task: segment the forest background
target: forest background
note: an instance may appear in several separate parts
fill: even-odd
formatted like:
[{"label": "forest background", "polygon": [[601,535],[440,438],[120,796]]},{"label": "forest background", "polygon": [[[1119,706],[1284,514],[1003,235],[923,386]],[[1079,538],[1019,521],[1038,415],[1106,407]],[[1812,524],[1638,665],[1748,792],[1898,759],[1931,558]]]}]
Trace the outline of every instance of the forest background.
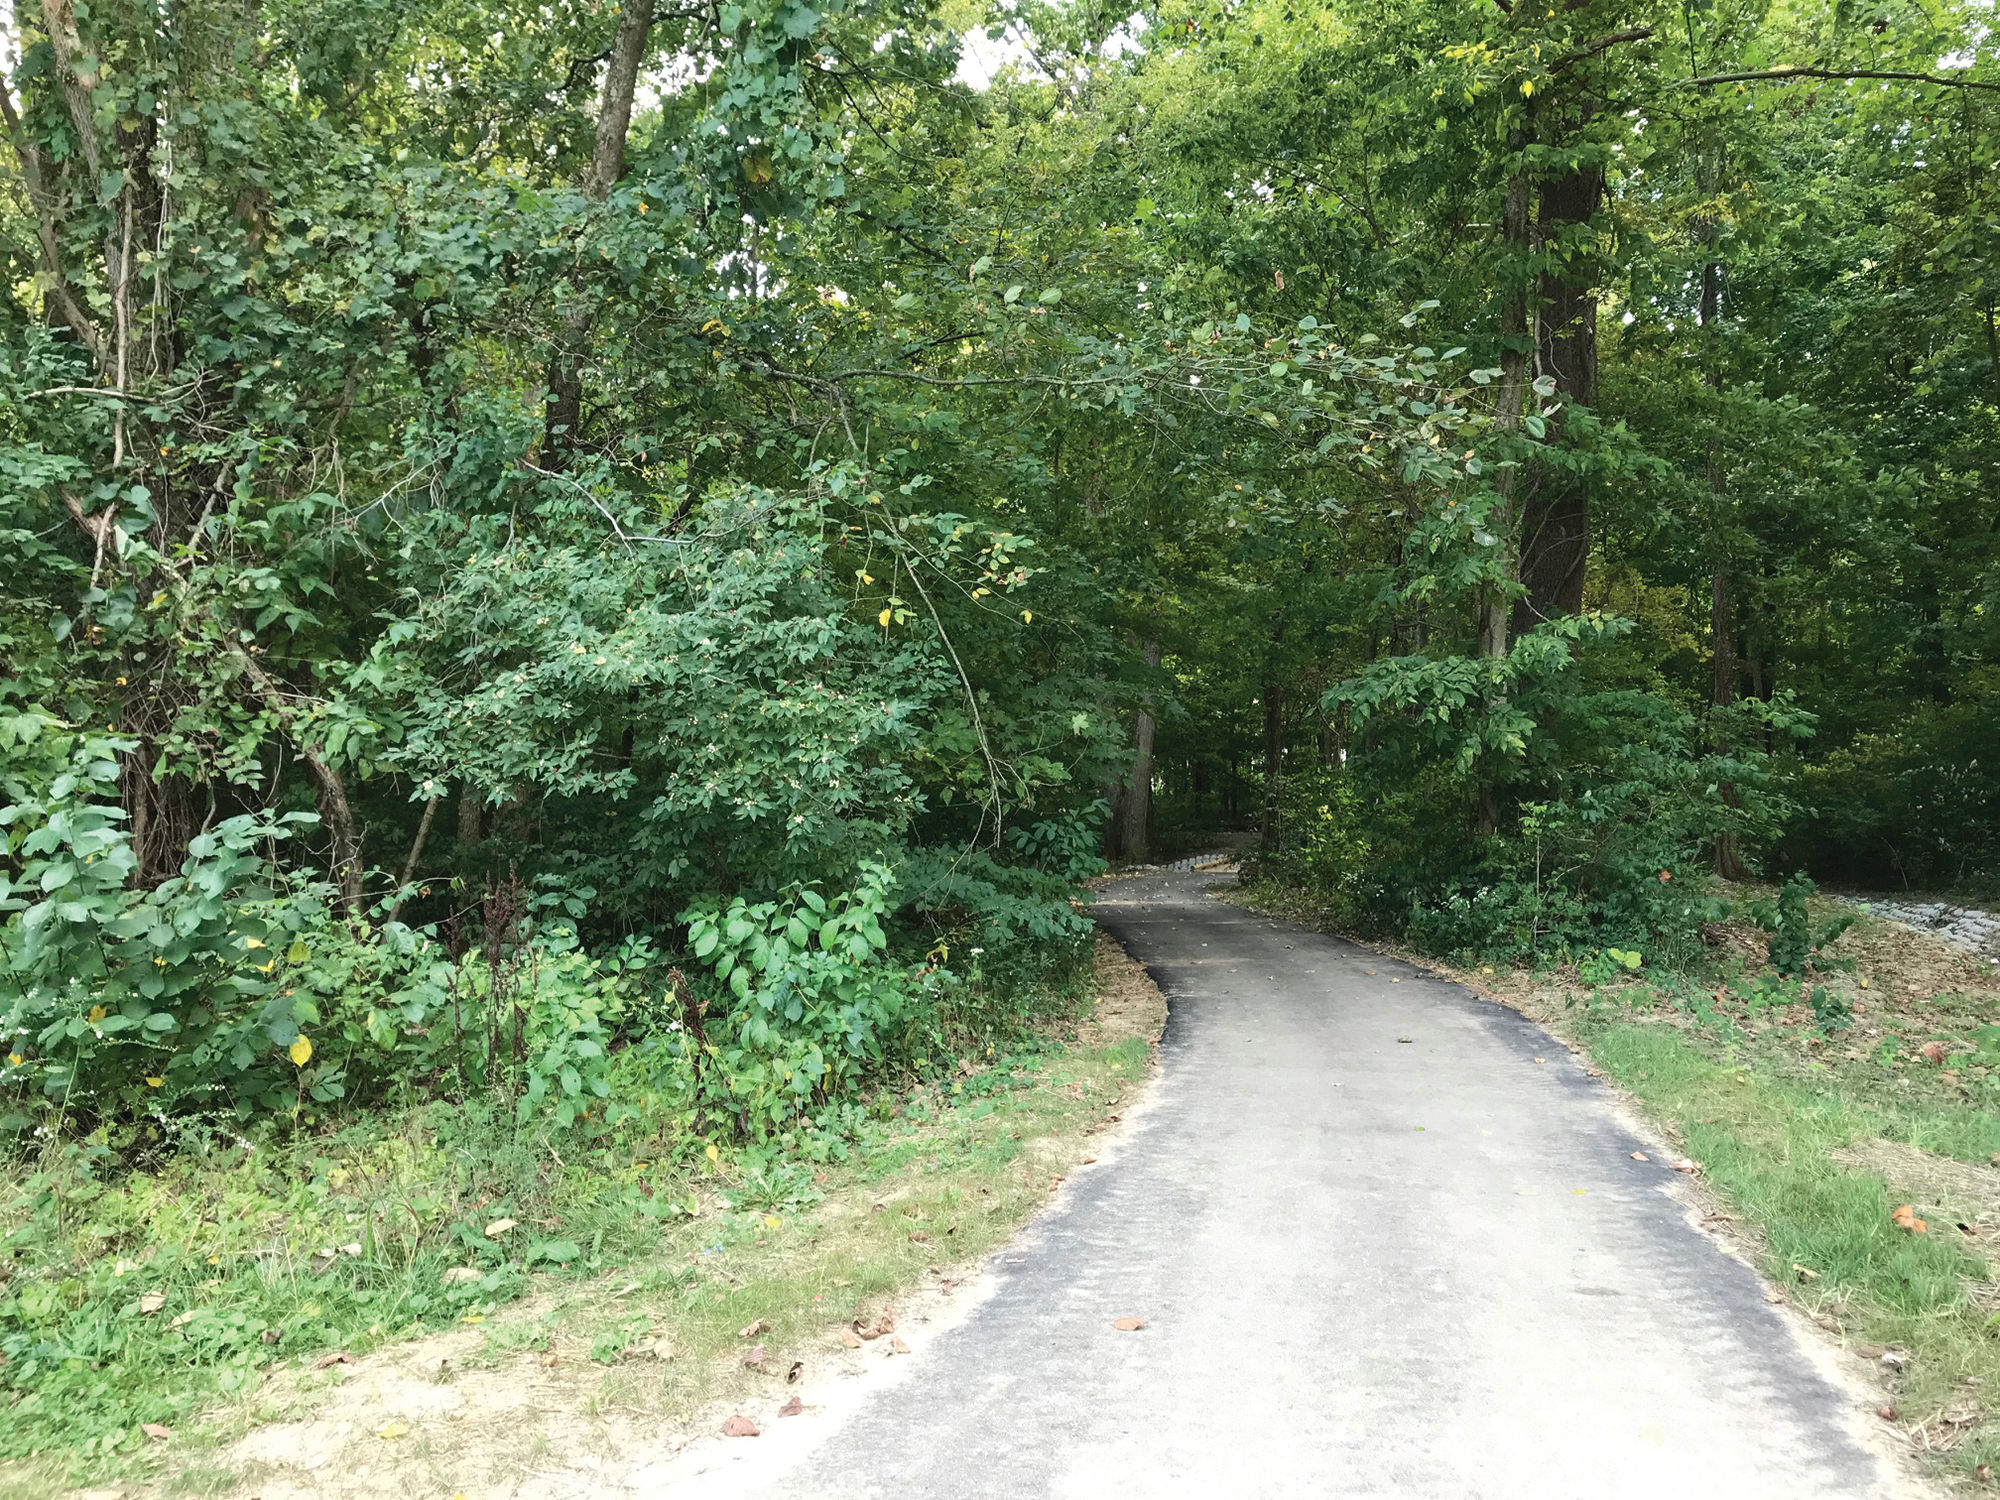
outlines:
[{"label": "forest background", "polygon": [[[4,1126],[23,1165],[20,1222],[185,1156],[311,1143],[418,1110],[439,1130],[700,1162],[737,1149],[826,1158],[864,1126],[874,1087],[1009,1044],[1078,985],[1089,932],[1080,883],[1105,867],[1256,831],[1259,867],[1359,929],[1491,962],[1692,961],[1713,922],[1744,913],[1807,964],[1809,883],[1983,891],[2000,879],[2000,573],[2000,89],[1990,4],[1351,0],[1129,10],[852,0],[595,4],[16,0],[4,55],[0,310],[0,787]],[[30,1403],[100,1367],[60,1279],[6,1293],[1,1381]]]}]

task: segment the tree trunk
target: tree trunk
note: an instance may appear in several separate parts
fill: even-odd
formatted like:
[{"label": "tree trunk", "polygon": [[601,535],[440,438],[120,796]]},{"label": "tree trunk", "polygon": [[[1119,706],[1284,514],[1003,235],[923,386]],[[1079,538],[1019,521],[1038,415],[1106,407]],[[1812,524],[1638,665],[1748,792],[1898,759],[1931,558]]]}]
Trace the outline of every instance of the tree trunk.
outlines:
[{"label": "tree trunk", "polygon": [[[1719,754],[1731,749],[1723,714],[1737,699],[1738,669],[1725,523],[1727,479],[1720,433],[1715,430],[1708,440],[1707,481],[1711,503],[1711,697],[1715,722],[1714,743]],[[1712,393],[1719,393],[1724,381],[1715,344],[1721,299],[1721,272],[1712,253],[1703,265],[1700,313],[1708,367],[1703,380]],[[1741,881],[1746,873],[1735,832],[1725,830],[1717,836],[1713,851],[1712,869],[1719,878]],[[1734,785],[1723,782],[1718,791],[1726,805],[1735,807],[1738,797]],[[1719,398],[1714,420],[1720,421]],[[1705,236],[1713,243],[1713,229]]]},{"label": "tree trunk", "polygon": [[[1136,714],[1134,740],[1135,751],[1129,783],[1120,812],[1120,839],[1122,854],[1126,859],[1145,860],[1151,851],[1152,786],[1155,719],[1143,705]],[[1143,643],[1143,655],[1148,668],[1157,669],[1162,659],[1162,647],[1156,639]]]},{"label": "tree trunk", "polygon": [[[646,54],[656,0],[627,0],[607,67],[592,156],[581,185],[590,198],[601,201],[622,176],[637,77]],[[589,343],[589,309],[580,298],[563,308],[562,323],[546,374],[545,425],[541,463],[550,470],[563,470],[575,447],[582,420],[582,370]]]},{"label": "tree trunk", "polygon": [[1267,841],[1271,838],[1277,825],[1282,773],[1284,688],[1277,683],[1267,683],[1263,688],[1265,791],[1261,833]]},{"label": "tree trunk", "polygon": [[[1602,169],[1591,167],[1571,171],[1541,183],[1535,239],[1544,267],[1539,276],[1536,351],[1540,374],[1554,378],[1557,398],[1565,405],[1595,406],[1597,399],[1597,313],[1593,257],[1578,244],[1605,189]],[[1515,634],[1523,633],[1539,622],[1581,612],[1588,550],[1588,501],[1586,485],[1574,475],[1541,469],[1521,509],[1520,575],[1527,592],[1515,609]]]},{"label": "tree trunk", "polygon": [[[1508,179],[1503,214],[1503,232],[1511,263],[1508,271],[1514,282],[1502,311],[1500,369],[1494,400],[1493,428],[1501,432],[1519,431],[1525,414],[1529,390],[1529,312],[1528,308],[1529,186],[1525,170],[1517,169]],[[1500,470],[1494,483],[1499,500],[1489,519],[1489,529],[1496,537],[1502,578],[1486,587],[1479,600],[1477,652],[1482,659],[1500,660],[1510,651],[1510,584],[1518,579],[1516,546],[1512,531],[1521,468],[1511,465]],[[1494,833],[1498,824],[1498,794],[1490,779],[1482,777],[1475,790],[1475,830],[1484,836]],[[1517,134],[1511,143],[1517,151],[1525,148],[1525,138]]]}]

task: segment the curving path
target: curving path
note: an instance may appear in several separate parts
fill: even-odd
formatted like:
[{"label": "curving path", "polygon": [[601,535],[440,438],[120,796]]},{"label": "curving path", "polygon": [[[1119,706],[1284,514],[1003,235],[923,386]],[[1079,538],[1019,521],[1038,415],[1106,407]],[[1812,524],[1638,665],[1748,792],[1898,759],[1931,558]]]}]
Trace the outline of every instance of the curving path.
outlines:
[{"label": "curving path", "polygon": [[[1152,971],[1172,1004],[1157,1095],[1102,1166],[1075,1174],[1048,1215],[992,1263],[992,1294],[908,1361],[902,1380],[869,1392],[786,1455],[743,1442],[696,1488],[743,1497],[1317,1496],[1551,1500],[1795,1500],[1913,1493],[1875,1448],[1854,1394],[1765,1298],[1758,1278],[1690,1224],[1673,1174],[1569,1053],[1522,1017],[1406,965],[1209,899],[1205,873],[1166,871],[1117,882],[1097,901],[1098,920]],[[1148,1320],[1137,1334],[1112,1329],[1121,1314]]]}]

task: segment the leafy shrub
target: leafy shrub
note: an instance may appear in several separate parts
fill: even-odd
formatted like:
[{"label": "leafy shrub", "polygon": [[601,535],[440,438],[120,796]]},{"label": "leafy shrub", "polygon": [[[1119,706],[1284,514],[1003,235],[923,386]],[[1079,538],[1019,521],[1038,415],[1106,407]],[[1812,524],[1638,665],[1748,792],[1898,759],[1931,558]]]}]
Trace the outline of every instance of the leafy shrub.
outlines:
[{"label": "leafy shrub", "polygon": [[1747,903],[1746,912],[1757,926],[1770,935],[1769,960],[1776,972],[1783,977],[1803,977],[1811,968],[1822,971],[1853,967],[1853,961],[1834,958],[1825,952],[1856,920],[1854,913],[1841,914],[1823,923],[1813,922],[1806,900],[1818,887],[1804,873],[1796,873],[1783,884],[1775,900],[1759,899]]},{"label": "leafy shrub", "polygon": [[723,909],[695,908],[686,913],[691,951],[725,983],[733,1002],[722,1022],[713,1050],[726,1080],[729,1103],[749,1128],[774,1129],[843,1091],[871,1062],[881,1061],[924,998],[930,974],[897,969],[883,960],[889,941],[883,926],[894,881],[886,865],[863,863],[857,885],[829,900],[807,885],[796,888],[781,899],[751,904],[739,897]]},{"label": "leafy shrub", "polygon": [[[291,982],[291,971],[307,957],[300,935],[325,920],[324,889],[310,884],[287,887],[262,852],[314,818],[235,816],[193,839],[179,874],[148,891],[126,885],[135,863],[116,797],[117,760],[131,743],[102,735],[68,732],[50,724],[56,772],[40,787],[10,775],[0,813],[12,869],[0,872],[6,967],[0,975],[0,1019],[13,1043],[2,1080],[17,1100],[38,1095],[65,1110],[178,1109],[196,1101],[229,1105],[239,1114],[293,1105],[302,1089],[323,1100],[342,1091],[339,1068],[306,1069],[301,1027],[319,1019],[311,998]],[[17,1131],[29,1122],[18,1111],[8,1118]]]}]

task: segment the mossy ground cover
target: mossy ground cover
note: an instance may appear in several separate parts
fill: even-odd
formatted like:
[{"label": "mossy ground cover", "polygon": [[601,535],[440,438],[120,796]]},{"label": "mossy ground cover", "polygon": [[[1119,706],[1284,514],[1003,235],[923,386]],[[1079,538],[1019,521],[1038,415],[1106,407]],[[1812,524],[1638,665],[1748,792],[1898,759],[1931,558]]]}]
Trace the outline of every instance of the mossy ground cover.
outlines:
[{"label": "mossy ground cover", "polygon": [[[1983,1047],[2000,1015],[2000,985],[1986,960],[1863,914],[1828,956],[1854,965],[1811,978],[1832,993],[1848,1024],[1827,1029],[1811,1005],[1810,985],[1778,982],[1763,964],[1762,935],[1733,923],[1712,928],[1705,960],[1667,973],[1588,956],[1536,970],[1408,956],[1534,1017],[1577,1048],[1694,1162],[1723,1207],[1747,1229],[1747,1245],[1776,1290],[1872,1367],[1886,1420],[1952,1481],[1983,1490],[2000,1467],[2000,1061]],[[1226,898],[1312,925],[1324,925],[1309,898],[1267,885],[1224,892]],[[1913,1233],[1892,1216],[1906,1204],[1924,1229]]]}]

